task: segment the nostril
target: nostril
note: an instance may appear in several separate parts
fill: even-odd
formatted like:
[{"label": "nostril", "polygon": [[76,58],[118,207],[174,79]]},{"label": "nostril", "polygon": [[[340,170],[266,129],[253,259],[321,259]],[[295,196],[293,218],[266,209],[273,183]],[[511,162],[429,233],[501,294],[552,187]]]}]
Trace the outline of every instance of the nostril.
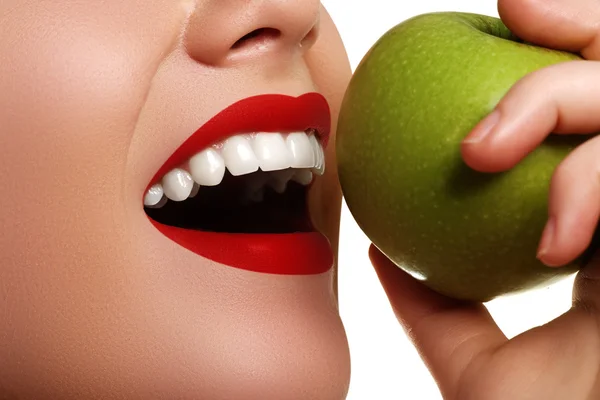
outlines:
[{"label": "nostril", "polygon": [[315,25],[305,36],[302,40],[300,44],[303,47],[309,47],[316,42],[317,38],[319,34],[319,26]]},{"label": "nostril", "polygon": [[234,43],[231,49],[235,50],[254,45],[277,39],[281,34],[279,30],[271,28],[261,28],[253,31],[245,35]]}]

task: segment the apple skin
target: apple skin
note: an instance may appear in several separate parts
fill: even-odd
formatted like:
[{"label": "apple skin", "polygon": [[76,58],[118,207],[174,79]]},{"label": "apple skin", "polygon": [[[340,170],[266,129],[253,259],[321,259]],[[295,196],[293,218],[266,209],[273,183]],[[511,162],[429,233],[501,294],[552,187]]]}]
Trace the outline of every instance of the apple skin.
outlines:
[{"label": "apple skin", "polygon": [[570,265],[558,268],[546,267],[536,257],[536,250],[546,221],[550,180],[554,170],[571,150],[591,137],[582,135],[552,135],[520,164],[507,172],[492,174],[480,173],[468,167],[461,158],[460,143],[478,122],[490,112],[511,86],[528,73],[553,64],[580,59],[577,55],[538,47],[523,43],[508,30],[498,18],[466,13],[442,12],[421,15],[401,23],[381,37],[359,64],[345,95],[339,119],[336,148],[340,180],[347,205],[360,228],[375,245],[397,265],[439,293],[458,299],[484,302],[506,294],[512,294],[549,284],[575,272],[587,262],[592,251],[598,248],[598,236],[584,255]]}]

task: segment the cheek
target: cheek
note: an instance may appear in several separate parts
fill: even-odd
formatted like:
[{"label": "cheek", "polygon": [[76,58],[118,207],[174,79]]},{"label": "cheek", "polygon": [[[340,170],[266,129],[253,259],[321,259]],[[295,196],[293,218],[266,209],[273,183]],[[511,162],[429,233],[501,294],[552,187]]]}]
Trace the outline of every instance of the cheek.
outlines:
[{"label": "cheek", "polygon": [[[21,1],[9,0],[10,18],[0,22],[0,142],[4,155],[0,163],[2,185],[12,187],[10,197],[19,197],[20,206],[32,197],[60,198],[68,201],[73,197],[79,197],[79,201],[110,195],[120,183],[119,178],[129,139],[152,78],[160,62],[175,43],[182,12],[154,1],[152,6],[143,8],[135,1],[104,1],[93,7],[90,2]],[[172,26],[162,31],[154,26]],[[1,202],[14,200],[4,198]]]},{"label": "cheek", "polygon": [[333,120],[335,124],[341,102],[352,74],[351,68],[348,56],[340,35],[331,18],[323,6],[322,8],[320,37],[317,42],[307,55],[306,60],[315,83],[328,99],[332,108]]},{"label": "cheek", "polygon": [[0,163],[0,187],[4,190],[0,199],[0,292],[6,288],[6,302],[0,302],[0,320],[15,332],[35,330],[36,325],[52,319],[62,312],[85,313],[84,297],[95,281],[102,288],[101,266],[115,264],[114,269],[119,271],[126,245],[122,195],[124,182],[121,178],[130,137],[153,76],[161,61],[176,43],[183,13],[173,7],[174,1],[154,1],[145,8],[142,1],[50,1],[0,0],[0,147],[3,153]]},{"label": "cheek", "polygon": [[[138,1],[71,2],[8,0],[8,4],[0,4],[0,14],[8,6],[10,18],[0,21],[0,146],[4,154],[0,162],[0,186],[6,189],[0,200],[0,222],[3,237],[9,235],[10,245],[2,243],[2,253],[8,257],[13,254],[17,263],[21,253],[32,247],[44,248],[60,244],[80,249],[78,242],[88,243],[104,236],[102,231],[119,220],[117,215],[125,182],[121,178],[129,141],[139,113],[155,72],[161,61],[175,44],[184,14],[181,9],[175,9],[172,1],[156,1],[145,7]],[[37,262],[35,254],[29,254],[30,262]],[[86,232],[83,236],[77,232],[79,227]]]},{"label": "cheek", "polygon": [[315,185],[310,196],[311,213],[317,226],[326,233],[335,248],[337,247],[341,198],[341,192],[338,181],[335,157],[335,133],[340,106],[347,86],[351,76],[351,69],[348,57],[339,34],[327,12],[322,7],[321,28],[321,34],[317,42],[307,55],[307,61],[314,81],[319,89],[327,98],[331,108],[333,125],[331,139],[326,150],[326,172],[319,185]]}]

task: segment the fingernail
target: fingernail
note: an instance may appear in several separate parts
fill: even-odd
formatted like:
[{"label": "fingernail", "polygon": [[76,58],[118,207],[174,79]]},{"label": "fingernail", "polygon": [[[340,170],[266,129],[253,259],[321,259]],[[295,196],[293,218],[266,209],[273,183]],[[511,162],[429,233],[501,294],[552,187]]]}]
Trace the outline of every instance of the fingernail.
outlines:
[{"label": "fingernail", "polygon": [[537,254],[537,258],[543,261],[544,256],[550,251],[554,238],[555,231],[556,225],[555,218],[551,217],[548,221],[544,229],[541,240],[539,245]]},{"label": "fingernail", "polygon": [[480,143],[485,139],[490,136],[494,129],[498,124],[500,120],[500,113],[498,110],[494,110],[493,112],[487,115],[484,119],[480,121],[467,137],[463,141],[463,143],[470,144]]}]

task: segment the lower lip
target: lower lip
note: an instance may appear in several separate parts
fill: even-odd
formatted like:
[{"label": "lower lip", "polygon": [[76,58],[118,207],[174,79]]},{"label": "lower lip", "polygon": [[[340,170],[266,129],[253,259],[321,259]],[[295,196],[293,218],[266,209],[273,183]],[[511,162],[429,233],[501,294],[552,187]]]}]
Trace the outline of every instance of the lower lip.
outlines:
[{"label": "lower lip", "polygon": [[178,244],[199,255],[225,265],[241,269],[257,272],[284,275],[312,275],[326,272],[333,267],[333,253],[328,239],[322,234],[318,232],[279,234],[242,234],[206,232],[184,229],[166,225],[150,220],[155,227],[163,234]]}]

